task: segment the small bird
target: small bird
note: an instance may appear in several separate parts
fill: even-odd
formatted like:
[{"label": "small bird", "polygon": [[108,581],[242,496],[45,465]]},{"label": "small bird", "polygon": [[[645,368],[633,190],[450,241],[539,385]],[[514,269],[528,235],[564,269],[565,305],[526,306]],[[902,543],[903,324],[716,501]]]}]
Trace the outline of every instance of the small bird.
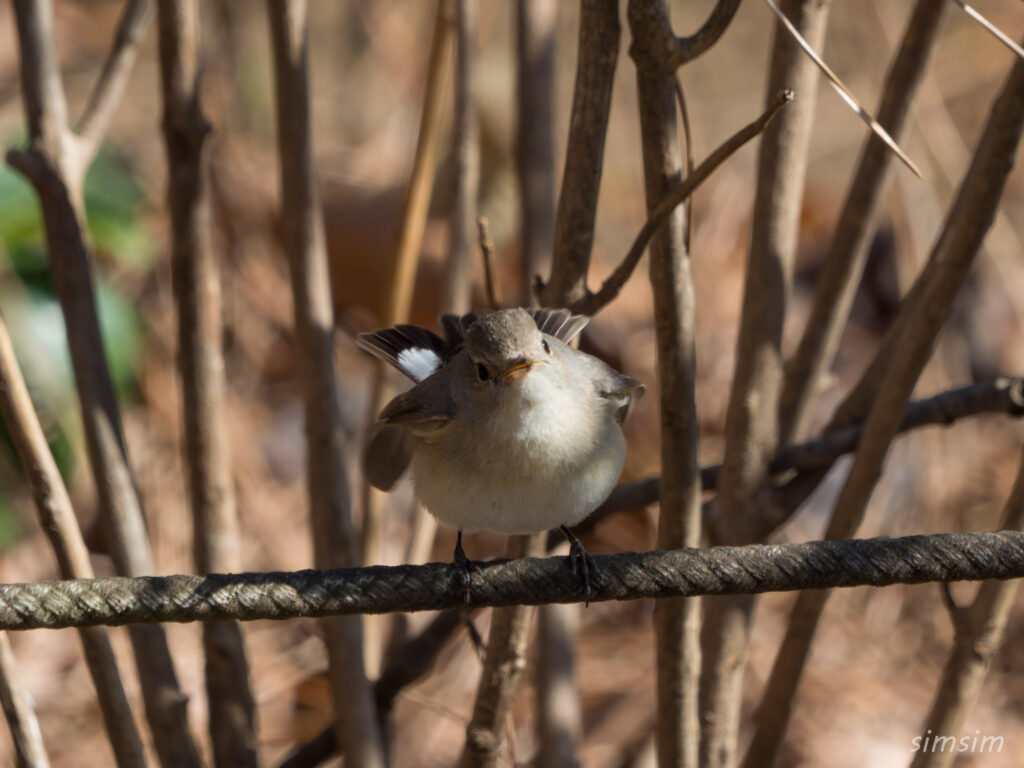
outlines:
[{"label": "small bird", "polygon": [[358,335],[357,346],[384,360],[417,383],[388,403],[379,416],[379,424],[366,452],[367,477],[374,486],[387,491],[411,463],[416,497],[439,521],[458,530],[454,561],[460,567],[469,602],[470,564],[462,547],[462,532],[489,531],[504,534],[532,534],[560,527],[570,541],[573,573],[582,572],[585,595],[590,596],[590,557],[569,529],[584,519],[607,498],[621,474],[627,448],[621,426],[645,386],[569,344],[590,320],[565,310],[517,308],[440,317],[444,338],[417,326],[405,325]]}]

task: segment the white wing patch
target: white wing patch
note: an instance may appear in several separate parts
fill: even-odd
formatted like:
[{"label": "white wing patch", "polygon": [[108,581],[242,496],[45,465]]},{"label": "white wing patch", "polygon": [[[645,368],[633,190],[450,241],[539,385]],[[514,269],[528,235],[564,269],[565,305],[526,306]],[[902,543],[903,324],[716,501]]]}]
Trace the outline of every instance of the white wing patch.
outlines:
[{"label": "white wing patch", "polygon": [[410,347],[399,352],[397,356],[399,368],[417,382],[423,381],[441,367],[442,359],[434,350],[421,347]]}]

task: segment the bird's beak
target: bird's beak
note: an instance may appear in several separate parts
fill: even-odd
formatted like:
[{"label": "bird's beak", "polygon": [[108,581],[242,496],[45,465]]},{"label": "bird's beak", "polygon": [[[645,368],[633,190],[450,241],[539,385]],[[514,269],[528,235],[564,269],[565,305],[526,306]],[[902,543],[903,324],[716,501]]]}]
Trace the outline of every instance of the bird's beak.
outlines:
[{"label": "bird's beak", "polygon": [[518,378],[526,375],[532,366],[536,364],[536,360],[522,359],[513,365],[500,375],[503,380]]}]

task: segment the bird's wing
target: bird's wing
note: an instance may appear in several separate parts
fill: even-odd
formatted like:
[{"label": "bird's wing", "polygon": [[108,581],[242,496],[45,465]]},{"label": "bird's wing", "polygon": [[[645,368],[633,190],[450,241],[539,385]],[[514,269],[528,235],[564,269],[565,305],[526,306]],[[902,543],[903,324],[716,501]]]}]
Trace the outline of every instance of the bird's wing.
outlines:
[{"label": "bird's wing", "polygon": [[[427,330],[411,325],[398,325],[392,328],[357,335],[356,342],[360,348],[387,362],[417,383],[413,388],[393,399],[380,414],[380,422],[374,426],[362,459],[367,480],[377,489],[390,490],[407,468],[412,458],[412,432],[429,432],[446,424],[452,409],[448,387],[449,375],[440,373],[455,351],[449,341]],[[450,330],[443,324],[447,337]],[[458,345],[462,344],[460,335]]]},{"label": "bird's wing", "polygon": [[387,424],[408,426],[415,431],[429,432],[444,426],[454,415],[454,404],[451,393],[451,368],[444,367],[426,379],[420,382],[388,403],[379,415],[379,420]]},{"label": "bird's wing", "polygon": [[445,314],[440,315],[438,319],[443,331],[449,354],[453,355],[465,345],[465,333],[468,328],[485,313],[478,311],[473,311],[463,315]]},{"label": "bird's wing", "polygon": [[600,397],[609,401],[617,408],[616,417],[619,424],[624,424],[628,418],[636,401],[645,393],[646,388],[644,384],[621,373],[597,358],[571,349],[571,358],[573,365],[579,366],[581,374],[593,382],[593,386]]},{"label": "bird's wing", "polygon": [[619,407],[616,416],[618,422],[621,426],[627,421],[637,401],[646,392],[646,386],[642,383],[612,369],[616,377],[615,385],[604,391],[598,391],[601,396],[619,403]]},{"label": "bird's wing", "polygon": [[357,346],[392,365],[415,382],[422,382],[442,367],[449,355],[447,342],[430,331],[411,325],[398,325],[392,328],[359,334],[356,338]]},{"label": "bird's wing", "polygon": [[389,491],[402,475],[412,459],[412,437],[407,429],[399,425],[377,424],[373,429],[363,456],[363,465],[367,481],[375,487],[383,491]]},{"label": "bird's wing", "polygon": [[574,315],[567,309],[551,309],[541,308],[528,310],[542,333],[548,334],[567,344],[580,333],[589,321],[588,317],[581,315]]}]

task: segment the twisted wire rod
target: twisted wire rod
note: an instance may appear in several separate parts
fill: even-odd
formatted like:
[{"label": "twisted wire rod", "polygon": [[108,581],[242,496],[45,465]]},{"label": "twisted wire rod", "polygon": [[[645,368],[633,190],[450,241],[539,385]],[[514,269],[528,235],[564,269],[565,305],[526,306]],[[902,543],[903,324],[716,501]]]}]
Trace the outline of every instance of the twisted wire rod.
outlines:
[{"label": "twisted wire rod", "polygon": [[[115,577],[0,585],[0,630],[15,630],[163,622],[281,619],[300,617],[451,609],[461,606],[464,595],[459,574],[450,564],[433,563],[424,565],[386,566],[272,573],[215,574],[133,578]],[[1005,531],[763,545],[594,555],[590,602],[809,589],[1024,577],[1024,532]],[[473,577],[472,600],[475,606],[580,602],[585,598],[565,556],[484,563]]]}]

